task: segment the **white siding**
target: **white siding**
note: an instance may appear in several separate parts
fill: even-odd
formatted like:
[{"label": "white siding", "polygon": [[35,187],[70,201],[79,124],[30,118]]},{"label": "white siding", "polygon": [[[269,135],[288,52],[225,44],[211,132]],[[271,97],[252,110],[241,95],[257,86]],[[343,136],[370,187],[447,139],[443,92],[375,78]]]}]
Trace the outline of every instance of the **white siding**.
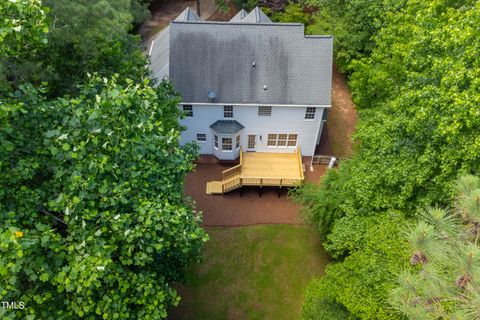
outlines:
[{"label": "white siding", "polygon": [[[307,156],[313,156],[318,137],[324,108],[317,108],[314,120],[305,120],[306,107],[296,107],[272,106],[272,116],[258,116],[258,106],[238,106],[234,105],[234,117],[229,119],[236,120],[246,128],[239,132],[241,136],[241,145],[244,151],[247,149],[247,135],[252,134],[257,134],[256,152],[295,152],[296,147],[267,147],[267,135],[270,133],[275,133],[298,134],[297,146],[301,146],[302,155]],[[223,120],[223,105],[193,105],[193,117],[182,119],[181,122],[187,129],[182,134],[182,142],[196,141],[196,133],[205,133],[208,141],[200,143],[200,154],[213,154],[213,133],[209,126],[216,121]]]}]

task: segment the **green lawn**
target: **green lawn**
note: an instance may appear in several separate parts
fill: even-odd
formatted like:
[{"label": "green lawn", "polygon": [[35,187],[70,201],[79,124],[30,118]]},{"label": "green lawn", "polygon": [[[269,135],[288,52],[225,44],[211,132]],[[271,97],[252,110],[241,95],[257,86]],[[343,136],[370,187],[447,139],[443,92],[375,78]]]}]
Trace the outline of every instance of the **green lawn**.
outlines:
[{"label": "green lawn", "polygon": [[188,272],[185,285],[177,286],[182,299],[179,306],[170,311],[170,319],[290,319],[300,319],[304,291],[311,277],[322,275],[328,258],[320,243],[318,236],[312,228],[305,226],[279,225],[258,225],[254,226],[229,228],[207,228],[210,238],[203,251],[204,258],[203,263],[192,267]]}]

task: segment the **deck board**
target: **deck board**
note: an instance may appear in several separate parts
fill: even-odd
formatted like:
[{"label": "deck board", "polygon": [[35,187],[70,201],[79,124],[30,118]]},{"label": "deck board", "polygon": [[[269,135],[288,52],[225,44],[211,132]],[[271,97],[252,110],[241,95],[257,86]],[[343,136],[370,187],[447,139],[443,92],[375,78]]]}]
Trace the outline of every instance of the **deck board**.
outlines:
[{"label": "deck board", "polygon": [[298,157],[296,153],[252,153],[248,152],[243,154],[243,161],[241,174],[242,178],[254,178],[277,179],[301,179],[300,166],[298,162]]},{"label": "deck board", "polygon": [[222,184],[223,184],[222,181],[209,181],[211,182],[207,182],[206,189],[206,194],[221,194],[223,193]]},{"label": "deck board", "polygon": [[[222,181],[213,181],[207,182],[206,194],[222,194],[225,186],[225,193],[243,186],[298,186],[303,180],[303,168],[299,151],[297,153],[256,153],[246,152],[242,153],[241,162],[241,171],[230,178],[226,178]],[[223,172],[229,171],[233,172],[230,169]]]}]

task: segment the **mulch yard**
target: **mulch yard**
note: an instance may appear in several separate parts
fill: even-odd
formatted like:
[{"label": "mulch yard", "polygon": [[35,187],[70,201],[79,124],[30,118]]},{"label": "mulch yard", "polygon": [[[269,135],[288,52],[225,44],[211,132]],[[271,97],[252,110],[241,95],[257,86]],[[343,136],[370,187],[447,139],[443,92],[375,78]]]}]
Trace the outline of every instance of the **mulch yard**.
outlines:
[{"label": "mulch yard", "polygon": [[[278,188],[263,188],[261,197],[259,197],[258,191],[259,187],[244,188],[242,197],[240,197],[240,190],[238,189],[224,195],[206,195],[205,189],[207,181],[220,180],[222,171],[233,166],[230,164],[198,163],[195,170],[187,176],[185,190],[187,195],[191,197],[196,203],[197,209],[203,211],[204,226],[237,226],[259,224],[302,224],[304,223],[299,214],[300,206],[289,199],[287,193],[287,189],[282,189],[280,198],[278,196]],[[307,181],[318,182],[320,178],[325,172],[327,166],[315,165],[313,172],[308,170],[308,164],[305,174]]]}]

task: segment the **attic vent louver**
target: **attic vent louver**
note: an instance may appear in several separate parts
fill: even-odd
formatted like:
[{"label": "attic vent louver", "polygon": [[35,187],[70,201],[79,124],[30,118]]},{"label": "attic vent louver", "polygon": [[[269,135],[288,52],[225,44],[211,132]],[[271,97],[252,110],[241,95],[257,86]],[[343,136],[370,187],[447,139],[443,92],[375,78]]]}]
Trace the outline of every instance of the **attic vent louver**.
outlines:
[{"label": "attic vent louver", "polygon": [[208,98],[209,102],[214,102],[214,101],[216,97],[216,93],[212,90],[208,92]]}]

